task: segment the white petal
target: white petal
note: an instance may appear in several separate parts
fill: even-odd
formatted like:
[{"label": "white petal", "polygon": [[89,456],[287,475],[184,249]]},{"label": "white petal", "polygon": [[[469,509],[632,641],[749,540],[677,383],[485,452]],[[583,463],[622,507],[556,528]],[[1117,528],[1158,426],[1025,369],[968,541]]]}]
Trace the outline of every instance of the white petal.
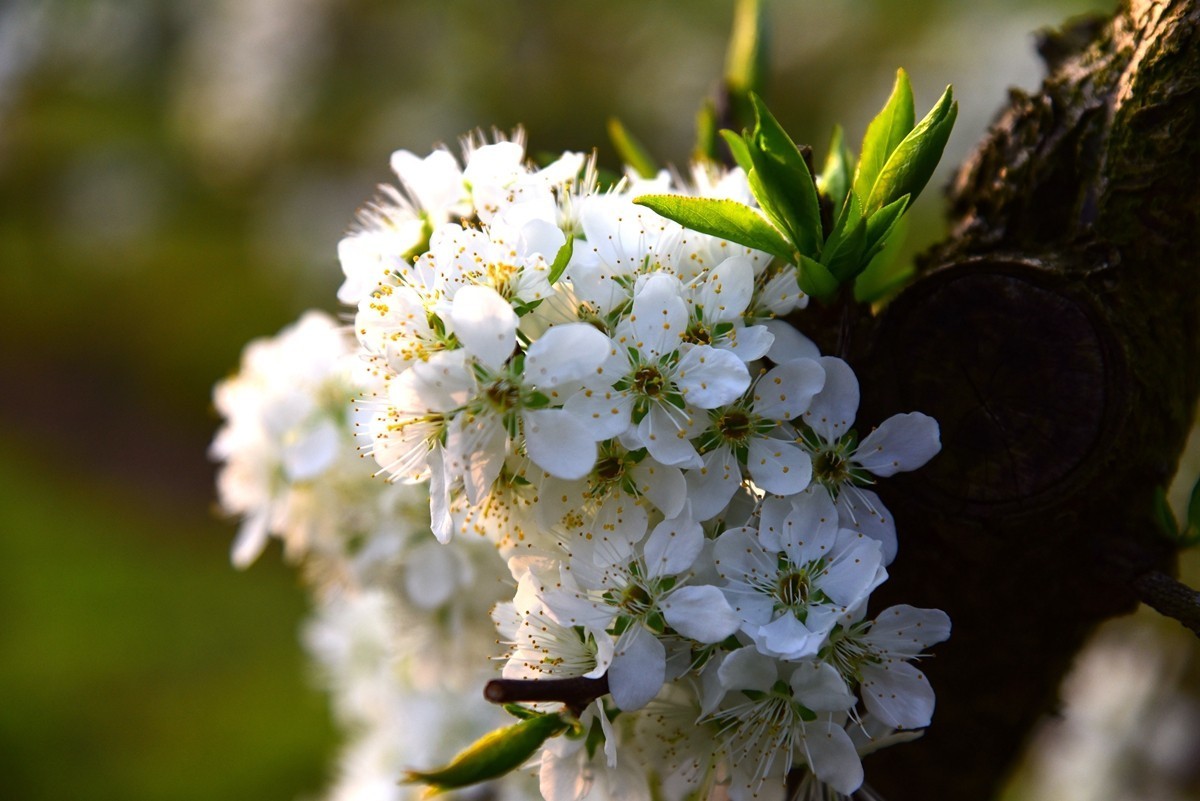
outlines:
[{"label": "white petal", "polygon": [[837,500],[840,527],[855,530],[880,543],[883,555],[883,564],[888,566],[894,559],[897,552],[897,541],[895,524],[891,515],[877,495],[873,492],[856,487],[843,486]]},{"label": "white petal", "polygon": [[897,605],[888,608],[879,613],[864,640],[875,650],[893,655],[912,656],[921,652],[924,648],[950,638],[951,622],[949,617],[943,610],[918,608],[907,605]]},{"label": "white petal", "polygon": [[838,517],[836,509],[826,493],[822,491],[804,492],[792,499],[792,510],[784,521],[780,542],[782,548],[796,566],[830,555],[836,542],[838,529],[837,523]]},{"label": "white petal", "polygon": [[851,693],[837,669],[827,662],[815,660],[800,663],[792,675],[790,681],[794,696],[807,708],[816,712],[838,712],[850,709],[857,701],[856,697]]},{"label": "white petal", "polygon": [[860,398],[858,381],[852,369],[846,362],[835,357],[822,357],[818,360],[825,371],[825,383],[821,391],[813,399],[802,418],[825,442],[834,442],[850,430],[855,418]]},{"label": "white petal", "polygon": [[696,300],[703,308],[704,319],[709,322],[732,322],[740,319],[750,302],[754,291],[754,272],[752,262],[744,256],[736,256],[727,259],[715,267],[701,287]]},{"label": "white petal", "polygon": [[862,785],[864,774],[860,758],[851,739],[843,727],[830,721],[819,721],[805,726],[804,748],[809,765],[816,777],[843,795],[848,796],[855,792]]},{"label": "white petal", "polygon": [[444,453],[442,447],[435,447],[430,451],[427,459],[430,473],[430,505],[431,529],[438,541],[444,544],[448,542],[452,536],[453,524],[449,509],[448,485],[444,463]]},{"label": "white petal", "polygon": [[634,711],[644,706],[657,695],[665,680],[666,655],[664,646],[656,637],[636,623],[619,640],[608,674],[610,692],[615,703],[624,712]]},{"label": "white petal", "polygon": [[769,655],[789,660],[804,659],[815,655],[824,641],[826,631],[813,632],[789,612],[785,613],[752,633],[758,649]]},{"label": "white petal", "polygon": [[760,359],[766,355],[774,343],[774,334],[764,325],[756,325],[746,326],[738,325],[721,342],[717,343],[719,347],[726,348],[737,355],[743,362],[748,363]]},{"label": "white petal", "polygon": [[299,437],[285,443],[282,453],[282,464],[284,471],[289,479],[297,482],[311,480],[325,471],[334,461],[339,454],[340,436],[337,425],[331,420],[325,419]]},{"label": "white petal", "polygon": [[886,477],[899,472],[910,471],[921,467],[941,450],[938,422],[933,418],[918,412],[891,416],[861,441],[852,460],[877,476]]},{"label": "white petal", "polygon": [[455,334],[465,349],[481,363],[492,370],[498,370],[512,354],[516,340],[515,336],[518,319],[510,304],[491,287],[476,285],[471,285],[462,288],[455,294],[449,317]]},{"label": "white petal", "polygon": [[816,345],[809,339],[784,320],[778,319],[767,320],[764,325],[775,338],[765,356],[777,364],[782,364],[794,359],[803,358],[818,359],[821,355]]},{"label": "white petal", "polygon": [[[644,459],[632,468],[631,474],[638,492],[647,498],[668,518],[678,515],[688,498],[688,485],[681,470],[675,467],[667,467],[648,457]],[[696,517],[693,508],[693,516],[698,520],[704,519]]]},{"label": "white petal", "polygon": [[597,449],[592,436],[575,416],[561,409],[528,410],[522,414],[526,451],[532,461],[552,476],[570,480],[583,478],[590,472],[596,461]]},{"label": "white petal", "polygon": [[688,322],[687,306],[682,298],[682,286],[677,278],[663,273],[654,273],[642,284],[635,295],[630,319],[635,337],[634,347],[643,353],[656,357],[668,354],[679,348]]},{"label": "white petal", "polygon": [[797,418],[808,409],[814,396],[825,386],[825,371],[817,361],[812,359],[798,359],[775,366],[755,384],[753,411],[768,420],[787,421]]},{"label": "white petal", "polygon": [[682,573],[690,568],[703,548],[704,536],[702,527],[686,513],[681,517],[662,521],[655,527],[644,545],[644,555],[648,577],[655,578]]},{"label": "white petal", "polygon": [[730,653],[721,664],[718,673],[721,685],[728,690],[748,690],[769,691],[778,678],[777,661],[749,647],[744,647]]},{"label": "white petal", "polygon": [[563,408],[577,418],[596,442],[620,436],[628,429],[630,425],[633,404],[633,396],[608,387],[586,387],[566,400]]},{"label": "white petal", "polygon": [[727,506],[730,500],[741,484],[742,478],[739,465],[730,447],[723,445],[703,455],[701,466],[688,471],[686,475],[687,495],[691,499],[693,515],[698,521],[706,521],[720,514]]},{"label": "white petal", "polygon": [[860,537],[859,541],[840,553],[819,577],[820,589],[836,603],[847,608],[855,607],[886,578],[886,573],[881,566],[882,556],[878,542],[855,534]]},{"label": "white petal", "polygon": [[669,412],[660,404],[654,404],[638,424],[637,434],[641,443],[657,461],[665,465],[687,467],[699,462],[699,456],[676,417],[685,413],[674,408]]},{"label": "white petal", "polygon": [[716,586],[682,586],[669,595],[661,604],[665,619],[679,634],[702,643],[719,643],[737,631],[742,620],[729,605],[721,592]]},{"label": "white petal", "polygon": [[735,582],[745,584],[753,584],[777,571],[777,561],[773,554],[768,555],[759,545],[755,529],[747,527],[726,530],[715,540],[713,553],[720,577]]},{"label": "white petal", "polygon": [[750,377],[744,363],[734,353],[702,345],[687,348],[675,370],[674,380],[689,405],[704,409],[712,409],[732,402],[741,396],[749,385]]},{"label": "white petal", "polygon": [[567,323],[553,326],[532,343],[527,351],[524,369],[524,379],[530,385],[540,387],[554,387],[566,382],[578,381],[590,378],[609,356],[611,343],[607,336],[588,323]]},{"label": "white petal", "polygon": [[782,495],[790,495],[802,492],[810,484],[812,473],[811,457],[801,448],[789,441],[759,437],[749,443],[747,466],[754,483],[765,491]]},{"label": "white petal", "polygon": [[231,562],[237,569],[244,569],[253,563],[266,547],[269,535],[268,527],[269,519],[269,508],[264,508],[247,517],[239,527],[238,534],[231,549]]},{"label": "white petal", "polygon": [[880,664],[864,666],[861,690],[867,709],[885,723],[896,728],[909,729],[926,727],[930,723],[935,704],[934,693],[923,673],[909,663],[901,661],[886,661]]}]

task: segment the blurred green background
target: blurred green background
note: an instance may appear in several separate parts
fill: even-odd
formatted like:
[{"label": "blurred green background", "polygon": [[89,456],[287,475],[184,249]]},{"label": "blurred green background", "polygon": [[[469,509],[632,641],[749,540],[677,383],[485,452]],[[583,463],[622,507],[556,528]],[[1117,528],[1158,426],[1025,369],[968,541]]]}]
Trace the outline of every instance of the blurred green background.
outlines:
[{"label": "blurred green background", "polygon": [[[296,575],[273,549],[245,574],[232,570],[226,554],[235,529],[215,513],[207,444],[218,423],[209,401],[211,384],[233,369],[247,340],[275,332],[309,306],[336,311],[336,242],[387,170],[388,154],[400,146],[421,153],[477,127],[526,125],[532,151],[599,148],[602,163],[615,166],[603,132],[607,116],[616,115],[663,161],[682,162],[690,150],[694,112],[721,72],[732,0],[548,2],[305,0],[5,0],[0,7],[0,344],[4,370],[0,391],[0,795],[7,799],[288,799],[317,796],[334,765],[335,731],[297,643],[307,599]],[[798,140],[814,143],[820,157],[833,122],[842,121],[853,142],[888,92],[897,65],[910,70],[922,112],[951,81],[963,109],[945,161],[955,165],[979,137],[1011,84],[1033,89],[1040,78],[1031,31],[1112,4],[1095,0],[954,2],[778,2],[772,4],[772,107]],[[908,252],[938,238],[940,207],[932,191],[919,203]]]}]

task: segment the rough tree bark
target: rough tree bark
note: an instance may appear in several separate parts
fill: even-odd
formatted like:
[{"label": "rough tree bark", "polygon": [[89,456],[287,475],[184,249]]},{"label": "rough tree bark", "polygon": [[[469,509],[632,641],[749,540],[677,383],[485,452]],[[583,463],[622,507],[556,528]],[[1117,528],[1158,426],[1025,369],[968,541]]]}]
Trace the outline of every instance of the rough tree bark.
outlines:
[{"label": "rough tree bark", "polygon": [[924,258],[919,277],[878,318],[860,317],[846,351],[871,397],[859,423],[864,428],[896,410],[922,410],[941,420],[944,450],[926,469],[880,487],[902,533],[901,556],[878,601],[945,608],[954,620],[954,634],[924,666],[939,696],[935,724],[921,741],[868,757],[868,781],[890,801],[992,798],[1035,721],[1053,709],[1056,689],[1087,634],[1102,620],[1134,609],[1140,577],[1174,571],[1174,548],[1154,525],[1153,492],[1170,480],[1195,409],[1200,371],[1200,15],[1195,2],[1127,0],[1111,21],[1080,23],[1044,39],[1041,50],[1051,74],[1037,95],[1017,93],[950,188],[951,236]]}]

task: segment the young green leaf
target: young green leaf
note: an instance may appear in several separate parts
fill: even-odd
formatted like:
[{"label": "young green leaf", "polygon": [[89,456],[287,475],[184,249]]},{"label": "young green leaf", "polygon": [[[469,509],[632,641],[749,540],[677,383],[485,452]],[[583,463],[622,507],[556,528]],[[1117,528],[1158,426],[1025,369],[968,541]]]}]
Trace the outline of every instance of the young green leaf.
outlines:
[{"label": "young green leaf", "polygon": [[693,160],[715,162],[720,160],[717,149],[718,124],[715,102],[710,98],[704,101],[696,115],[696,142],[693,152]]},{"label": "young green leaf", "polygon": [[892,229],[901,218],[911,199],[909,195],[904,195],[871,214],[867,219],[867,234],[866,241],[872,255],[882,247]]},{"label": "young green leaf", "polygon": [[857,277],[854,284],[854,296],[859,302],[872,303],[882,300],[901,288],[912,276],[915,270],[911,263],[897,261],[904,243],[908,219],[901,217],[895,223],[886,236],[873,250],[869,250],[864,256],[869,259],[867,266]]},{"label": "young green leaf", "polygon": [[569,263],[573,253],[573,246],[574,236],[568,234],[565,242],[556,255],[547,278],[548,282],[553,285],[560,279]]},{"label": "young green leaf", "polygon": [[864,201],[870,197],[878,177],[891,155],[913,128],[915,117],[913,95],[908,77],[904,69],[899,69],[889,98],[883,108],[868,126],[863,141],[858,164],[853,183],[854,192]]},{"label": "young green leaf", "polygon": [[648,179],[655,177],[658,171],[657,165],[644,147],[624,126],[616,117],[608,119],[607,128],[609,137],[623,162],[633,169],[640,177]]},{"label": "young green leaf", "polygon": [[835,124],[823,170],[817,180],[818,190],[827,197],[835,211],[841,210],[851,187],[851,177],[853,166],[853,158],[844,140],[844,132],[840,125]]},{"label": "young green leaf", "polygon": [[753,169],[753,162],[751,159],[746,140],[743,135],[726,129],[719,132],[721,136],[728,146],[735,161],[747,174]]},{"label": "young green leaf", "polygon": [[841,283],[852,281],[867,265],[869,258],[864,255],[867,245],[868,221],[861,216],[861,206],[852,192],[827,240],[820,260],[833,277]]},{"label": "young green leaf", "polygon": [[957,113],[957,104],[953,99],[952,86],[947,88],[937,104],[909,133],[891,154],[877,179],[864,207],[868,214],[892,202],[905,194],[910,195],[910,202],[915,200],[930,178],[941,156],[954,124]]},{"label": "young green leaf", "polygon": [[752,96],[757,119],[756,126],[747,143],[750,156],[757,177],[749,175],[751,191],[765,212],[788,236],[799,251],[814,258],[819,255],[823,242],[819,202],[814,181],[802,154],[771,113],[757,96]]},{"label": "young green leaf", "polygon": [[767,72],[767,35],[768,31],[765,9],[765,0],[737,0],[724,71],[724,89],[727,95],[732,115],[738,125],[749,124],[752,113],[751,94],[761,94]]},{"label": "young green leaf", "polygon": [[840,284],[838,280],[820,262],[800,253],[798,269],[798,283],[802,290],[807,294],[822,300],[826,300],[835,294]]},{"label": "young green leaf", "polygon": [[569,724],[560,713],[552,713],[527,718],[507,727],[490,732],[463,751],[445,766],[427,771],[407,771],[401,782],[406,783],[421,783],[429,785],[425,795],[430,796],[497,778],[517,768],[530,758],[546,740],[565,731]]},{"label": "young green leaf", "polygon": [[795,257],[792,249],[784,237],[752,208],[732,200],[703,198],[672,195],[644,195],[634,199],[635,203],[649,208],[662,216],[675,221],[688,228],[735,242],[755,249],[764,251],[792,263]]}]

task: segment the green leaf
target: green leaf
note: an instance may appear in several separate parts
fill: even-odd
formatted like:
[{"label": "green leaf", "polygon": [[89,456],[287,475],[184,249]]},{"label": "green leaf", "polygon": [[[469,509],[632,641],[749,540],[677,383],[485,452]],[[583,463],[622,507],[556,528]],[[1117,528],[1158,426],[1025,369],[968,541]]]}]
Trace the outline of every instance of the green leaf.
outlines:
[{"label": "green leaf", "polygon": [[868,126],[863,140],[858,164],[852,187],[860,199],[869,199],[877,179],[891,155],[913,128],[915,116],[913,96],[908,76],[903,69],[899,69],[889,98],[883,108]]},{"label": "green leaf", "polygon": [[746,140],[743,135],[726,129],[719,132],[728,146],[736,163],[748,174],[754,167]]},{"label": "green leaf", "polygon": [[835,125],[825,163],[817,182],[818,190],[827,197],[835,211],[842,209],[851,187],[851,174],[853,158],[844,140],[844,133],[841,125]]},{"label": "green leaf", "polygon": [[800,253],[798,269],[798,284],[805,293],[822,300],[826,300],[836,293],[839,286],[838,280],[819,262]]},{"label": "green leaf", "polygon": [[672,195],[644,195],[634,199],[635,203],[649,208],[662,216],[675,221],[690,229],[722,238],[765,252],[794,263],[794,253],[785,238],[752,208],[732,200],[701,198]]},{"label": "green leaf", "polygon": [[497,778],[519,767],[531,757],[546,740],[565,731],[570,726],[560,713],[551,713],[527,718],[507,727],[490,732],[463,751],[445,766],[427,771],[408,770],[401,781],[405,783],[422,783],[428,785],[427,795],[434,795]]},{"label": "green leaf", "polygon": [[886,205],[906,194],[910,196],[910,202],[915,201],[931,176],[941,156],[954,124],[957,114],[957,104],[953,99],[952,87],[947,87],[937,104],[909,133],[890,155],[877,180],[864,207],[868,213]]},{"label": "green leaf", "polygon": [[766,0],[737,0],[724,73],[724,87],[736,125],[749,125],[753,111],[751,96],[762,92],[767,71],[767,31],[765,8]]},{"label": "green leaf", "polygon": [[643,145],[631,134],[617,118],[613,117],[607,121],[607,128],[608,134],[623,163],[632,168],[640,177],[648,179],[655,177],[658,172],[658,167]]},{"label": "green leaf", "polygon": [[867,266],[855,280],[854,295],[856,300],[866,303],[873,303],[888,297],[903,286],[914,274],[915,270],[911,263],[901,263],[897,260],[903,247],[907,225],[906,218],[901,217],[896,223],[870,259]]},{"label": "green leaf", "polygon": [[864,255],[867,245],[868,220],[862,218],[858,211],[857,199],[851,195],[851,200],[831,234],[821,258],[822,263],[839,283],[846,283],[855,279],[867,266],[869,258]]},{"label": "green leaf", "polygon": [[556,283],[562,276],[572,257],[574,236],[568,233],[565,242],[556,255],[548,276],[548,282],[552,285]]},{"label": "green leaf", "polygon": [[905,194],[869,216],[867,222],[867,246],[872,256],[881,249],[887,238],[907,208],[911,197]]},{"label": "green leaf", "polygon": [[715,162],[720,160],[717,150],[718,122],[715,103],[709,98],[703,103],[696,116],[696,142],[693,152],[693,160],[698,161],[704,161]]},{"label": "green leaf", "polygon": [[756,127],[747,145],[757,178],[749,176],[751,189],[763,210],[790,238],[792,242],[801,253],[815,257],[819,255],[823,243],[819,202],[814,181],[803,155],[759,98],[752,96],[757,117]]}]

